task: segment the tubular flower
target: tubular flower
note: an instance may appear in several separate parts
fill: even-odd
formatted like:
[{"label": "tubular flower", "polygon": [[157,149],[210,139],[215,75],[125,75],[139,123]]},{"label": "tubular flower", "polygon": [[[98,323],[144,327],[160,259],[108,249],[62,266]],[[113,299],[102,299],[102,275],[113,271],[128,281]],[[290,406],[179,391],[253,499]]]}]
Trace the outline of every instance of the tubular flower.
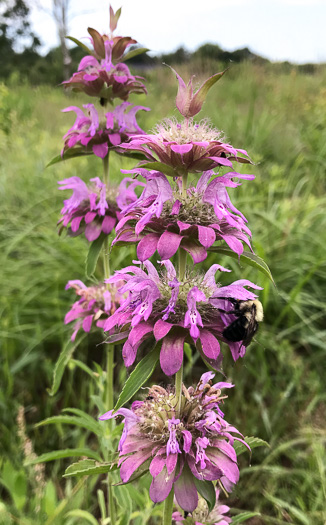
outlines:
[{"label": "tubular flower", "polygon": [[75,176],[58,182],[60,191],[70,189],[74,191],[70,199],[64,200],[64,206],[61,211],[62,218],[58,222],[61,226],[59,232],[70,224],[69,233],[73,236],[77,236],[84,232],[87,239],[90,242],[98,238],[101,233],[108,234],[112,231],[118,221],[121,217],[120,211],[138,198],[134,190],[137,185],[144,186],[144,184],[135,181],[131,179],[124,179],[118,188],[107,187],[98,177],[90,179],[91,183],[88,187],[79,177]]},{"label": "tubular flower", "polygon": [[114,415],[112,410],[100,417],[102,421],[117,416],[124,417],[124,430],[119,445],[119,463],[121,480],[126,483],[139,472],[149,471],[153,479],[150,488],[150,497],[154,503],[161,502],[166,499],[173,487],[177,502],[181,508],[188,512],[193,512],[199,503],[195,480],[206,481],[220,480],[228,489],[239,480],[239,472],[236,455],[233,445],[235,439],[244,442],[238,430],[225,421],[220,405],[225,397],[221,395],[221,388],[230,388],[234,385],[219,382],[212,386],[211,380],[215,375],[208,371],[201,378],[196,388],[191,387],[187,389],[183,386],[180,411],[176,411],[177,400],[172,390],[167,390],[159,386],[150,387],[148,397],[143,401],[133,402],[131,409],[121,408]]},{"label": "tubular flower", "polygon": [[227,525],[232,522],[231,518],[225,515],[225,514],[230,510],[228,506],[219,504],[219,491],[217,488],[216,493],[216,503],[212,511],[210,513],[206,502],[203,498],[199,496],[199,502],[197,508],[189,516],[189,513],[185,519],[180,512],[177,511],[173,513],[172,518],[175,522],[176,525]]},{"label": "tubular flower", "polygon": [[108,279],[108,283],[124,282],[125,284],[118,290],[123,294],[128,292],[128,296],[112,316],[107,319],[104,325],[104,331],[116,329],[114,337],[117,341],[119,330],[121,340],[126,339],[122,353],[126,367],[134,363],[139,346],[148,339],[161,343],[160,362],[163,372],[169,376],[174,374],[180,369],[183,358],[183,349],[185,341],[195,345],[206,360],[218,370],[222,359],[218,340],[228,342],[234,361],[245,354],[245,348],[242,341],[238,342],[227,341],[222,334],[225,328],[235,317],[232,313],[235,300],[254,300],[256,295],[244,287],[248,286],[255,289],[262,289],[247,280],[236,281],[227,286],[216,285],[215,275],[216,271],[230,272],[218,264],[213,265],[205,275],[198,273],[186,273],[183,281],[178,281],[173,263],[162,260],[163,269],[160,275],[150,261],[146,261],[143,265],[146,271],[137,266],[130,266],[118,271]]},{"label": "tubular flower", "polygon": [[[133,104],[125,102],[118,106],[111,112],[104,113],[102,121],[98,112],[93,104],[89,104],[83,105],[85,112],[78,107],[72,106],[65,108],[63,112],[75,111],[76,115],[76,119],[74,124],[63,137],[64,141],[64,147],[61,153],[62,157],[67,150],[72,148],[85,152],[93,151],[96,156],[103,158],[107,155],[109,148],[111,149],[128,140],[132,135],[143,133],[136,121],[136,115],[137,111],[142,110],[149,111],[149,108],[139,106],[129,107]],[[127,107],[131,108],[127,113]]]},{"label": "tubular flower", "polygon": [[94,49],[89,51],[91,54],[84,57],[79,64],[78,71],[68,80],[63,82],[63,86],[72,88],[75,91],[85,92],[87,95],[99,97],[106,101],[112,102],[114,98],[119,98],[126,101],[131,93],[141,94],[147,92],[141,77],[132,75],[129,69],[123,62],[126,49],[131,45],[138,42],[130,37],[113,36],[112,24],[110,24],[111,33],[108,35],[101,35],[94,29],[90,28],[88,29]]},{"label": "tubular flower", "polygon": [[113,243],[137,242],[137,256],[140,261],[145,261],[157,251],[162,260],[170,259],[180,247],[187,251],[192,257],[195,263],[202,262],[207,256],[207,249],[211,247],[215,241],[224,241],[236,254],[241,255],[243,251],[242,240],[251,248],[247,235],[251,236],[251,232],[247,226],[245,217],[232,204],[227,191],[228,187],[234,188],[240,185],[232,180],[236,177],[249,180],[253,179],[254,175],[246,175],[230,172],[209,182],[210,178],[215,174],[211,171],[205,172],[200,178],[196,186],[188,189],[184,196],[178,183],[171,185],[165,175],[159,172],[152,172],[139,168],[123,173],[140,173],[148,181],[141,196],[124,210],[122,218],[116,228],[117,236]]},{"label": "tubular flower", "polygon": [[229,144],[223,142],[221,136],[221,132],[211,127],[207,121],[195,122],[192,118],[180,123],[173,119],[167,119],[157,126],[155,134],[140,135],[132,139],[129,143],[122,146],[124,149],[138,151],[142,152],[149,161],[160,161],[169,167],[166,173],[175,176],[180,176],[184,172],[190,172],[199,173],[219,167],[224,166],[232,168],[232,162],[236,161],[244,163],[251,163],[245,150],[235,148]]},{"label": "tubular flower", "polygon": [[64,321],[65,325],[75,320],[74,331],[70,339],[74,341],[79,330],[81,328],[86,332],[90,332],[93,321],[96,321],[96,326],[102,328],[106,319],[113,314],[116,309],[124,298],[117,289],[117,285],[111,285],[108,287],[102,284],[96,286],[88,287],[80,280],[72,280],[67,283],[65,289],[73,288],[79,297],[78,301],[74,303],[69,311],[66,315]]}]

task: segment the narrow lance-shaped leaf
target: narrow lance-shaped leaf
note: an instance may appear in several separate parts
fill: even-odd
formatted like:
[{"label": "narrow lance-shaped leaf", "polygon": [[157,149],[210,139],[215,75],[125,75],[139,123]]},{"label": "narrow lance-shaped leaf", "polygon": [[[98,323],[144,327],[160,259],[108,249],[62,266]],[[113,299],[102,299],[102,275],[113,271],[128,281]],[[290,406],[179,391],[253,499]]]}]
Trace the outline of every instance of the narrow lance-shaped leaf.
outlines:
[{"label": "narrow lance-shaped leaf", "polygon": [[189,110],[190,116],[194,116],[201,110],[202,106],[205,101],[207,94],[210,88],[224,75],[227,70],[216,74],[211,77],[205,81],[199,89],[192,98],[190,103]]},{"label": "narrow lance-shaped leaf", "polygon": [[[87,255],[85,269],[87,278],[94,274],[99,256],[101,252],[102,246],[104,242],[107,237],[107,235],[102,232],[98,238],[91,243]],[[104,253],[103,256],[105,257],[108,255]]]},{"label": "narrow lance-shaped leaf", "polygon": [[89,54],[92,55],[93,53],[91,49],[87,47],[84,43],[75,38],[71,36],[67,36],[66,38],[70,40]]},{"label": "narrow lance-shaped leaf", "polygon": [[170,166],[163,163],[154,161],[155,162],[148,162],[140,165],[137,167],[144,168],[150,170],[156,170],[162,172],[168,176],[176,177],[178,175],[174,169]]},{"label": "narrow lance-shaped leaf", "polygon": [[120,60],[122,61],[126,61],[139,55],[145,53],[149,51],[149,49],[148,48],[140,47],[127,52]]},{"label": "narrow lance-shaped leaf", "polygon": [[65,344],[61,352],[57,361],[54,369],[53,376],[52,388],[48,391],[50,396],[54,396],[58,390],[60,386],[62,377],[66,367],[73,354],[75,350],[83,340],[86,336],[85,332],[83,335],[79,336],[75,342],[69,341]]},{"label": "narrow lance-shaped leaf", "polygon": [[248,511],[249,512],[243,512],[237,515],[232,517],[232,524],[235,525],[246,522],[249,519],[253,517],[260,516],[260,513],[256,512],[252,512]]},{"label": "narrow lance-shaped leaf", "polygon": [[111,462],[104,463],[100,463],[93,460],[87,460],[82,460],[76,463],[74,463],[67,468],[63,477],[78,476],[94,475],[98,475],[104,473],[110,472],[114,470],[115,460]]},{"label": "narrow lance-shaped leaf", "polygon": [[[263,259],[256,255],[250,252],[244,251],[240,256],[240,263],[248,265],[253,267],[257,269],[271,280],[275,287],[276,286],[272,275],[270,270],[268,266]],[[220,246],[213,246],[206,251],[217,253],[231,257],[238,260],[239,256],[231,249]]]},{"label": "narrow lance-shaped leaf", "polygon": [[24,462],[24,466],[34,465],[36,464],[43,463],[60,459],[64,458],[85,456],[93,459],[94,460],[101,461],[101,456],[97,452],[92,450],[88,448],[77,448],[75,449],[67,449],[52,451],[41,455],[35,458],[29,459]]},{"label": "narrow lance-shaped leaf", "polygon": [[153,350],[146,355],[138,364],[127,380],[115,406],[114,411],[118,410],[122,406],[133,397],[134,394],[136,393],[152,374],[159,359],[160,347],[156,346]]},{"label": "narrow lance-shaped leaf", "polygon": [[[259,438],[255,437],[245,437],[244,440],[250,447],[252,451],[255,448],[264,446],[265,447],[269,447],[270,445],[265,441]],[[235,441],[233,445],[237,455],[239,455],[243,453],[244,452],[248,451],[248,448],[242,443],[238,441]]]},{"label": "narrow lance-shaped leaf", "polygon": [[53,165],[69,159],[80,157],[84,157],[93,154],[92,150],[88,152],[81,148],[76,147],[78,148],[73,148],[69,149],[65,152],[63,156],[61,154],[56,156],[53,158],[51,160],[46,166],[46,168],[47,168]]}]

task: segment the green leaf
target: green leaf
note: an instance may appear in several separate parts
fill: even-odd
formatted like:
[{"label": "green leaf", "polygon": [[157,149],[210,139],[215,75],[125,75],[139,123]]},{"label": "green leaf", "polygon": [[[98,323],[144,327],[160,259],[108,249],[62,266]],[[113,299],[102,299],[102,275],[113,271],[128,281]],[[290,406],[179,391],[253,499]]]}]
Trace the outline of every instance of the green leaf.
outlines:
[{"label": "green leaf", "polygon": [[66,151],[63,156],[59,155],[58,155],[51,160],[46,166],[46,168],[47,168],[57,163],[73,158],[80,157],[84,157],[92,154],[94,153],[90,150],[91,151],[85,151],[85,149],[76,147],[77,148],[71,148]]},{"label": "green leaf", "polygon": [[53,374],[53,378],[52,387],[50,391],[48,388],[49,396],[54,396],[58,390],[60,386],[62,377],[65,369],[75,350],[83,340],[86,336],[86,333],[83,333],[75,342],[69,341],[65,344],[63,348],[55,365]]},{"label": "green leaf", "polygon": [[93,460],[85,459],[87,460],[82,460],[76,463],[74,463],[67,468],[63,477],[78,476],[93,475],[97,475],[108,472],[112,471],[113,467],[113,463],[109,462],[105,463],[101,463]]},{"label": "green leaf", "polygon": [[98,238],[91,243],[86,257],[85,269],[87,277],[91,277],[94,274],[99,256],[101,252],[102,246],[104,242],[108,235],[102,232]]},{"label": "green leaf", "polygon": [[149,51],[149,50],[150,49],[142,47],[144,48],[137,48],[126,53],[120,60],[123,62],[135,57],[141,54],[145,53]]},{"label": "green leaf", "polygon": [[[253,267],[257,269],[271,280],[275,287],[276,286],[270,270],[268,266],[263,259],[256,255],[250,252],[244,251],[240,257],[240,263],[248,265]],[[217,253],[228,256],[238,260],[239,256],[234,251],[228,248],[220,246],[213,246],[206,251]]]},{"label": "green leaf", "polygon": [[98,522],[96,518],[87,511],[79,509],[74,509],[76,510],[69,511],[66,515],[65,513],[65,517],[77,517],[82,519],[83,523],[87,522],[91,524],[92,525],[98,525]]},{"label": "green leaf", "polygon": [[189,112],[194,115],[199,112],[206,98],[208,92],[211,87],[224,75],[227,70],[216,74],[207,79],[202,85],[192,98],[190,104],[189,108]]},{"label": "green leaf", "polygon": [[147,354],[138,364],[127,380],[115,406],[114,411],[118,410],[122,406],[130,400],[135,393],[136,393],[152,374],[159,359],[160,350],[160,346],[157,346]]},{"label": "green leaf", "polygon": [[92,55],[93,55],[93,53],[91,49],[89,48],[83,43],[77,39],[73,37],[69,36],[66,36],[66,38],[73,42],[78,46],[80,47],[89,54]]},{"label": "green leaf", "polygon": [[67,449],[52,451],[48,453],[43,454],[33,459],[26,460],[24,463],[24,466],[34,465],[37,464],[64,458],[86,456],[95,460],[101,461],[101,456],[97,452],[92,450],[88,448],[77,448],[75,449]]},{"label": "green leaf", "polygon": [[[270,447],[270,445],[265,441],[259,438],[255,437],[245,437],[244,440],[250,447],[252,451],[255,448],[264,446],[266,447]],[[248,451],[247,447],[242,443],[238,441],[235,440],[233,446],[235,450],[237,455],[239,455],[246,451]]]},{"label": "green leaf", "polygon": [[193,479],[198,492],[206,501],[208,505],[209,511],[212,511],[216,503],[216,493],[215,488],[212,482],[204,480],[200,480],[194,477]]},{"label": "green leaf", "polygon": [[100,434],[101,425],[94,420],[92,423],[90,423],[84,419],[74,416],[61,415],[59,416],[53,416],[46,419],[40,422],[35,425],[37,428],[43,426],[50,424],[70,424],[76,426],[81,427],[90,431],[96,434]]},{"label": "green leaf", "polygon": [[141,161],[146,160],[146,158],[144,154],[140,152],[134,152],[125,150],[123,151],[113,150],[116,154],[122,157],[126,157],[131,159],[135,159]]},{"label": "green leaf", "polygon": [[256,516],[260,516],[260,513],[256,512],[252,512],[248,511],[249,512],[243,512],[232,517],[232,524],[235,525],[242,523],[251,518]]},{"label": "green leaf", "polygon": [[178,175],[176,171],[170,166],[158,161],[154,161],[152,162],[148,162],[140,165],[137,167],[152,170],[156,170],[162,172],[167,175],[170,176],[174,177]]}]

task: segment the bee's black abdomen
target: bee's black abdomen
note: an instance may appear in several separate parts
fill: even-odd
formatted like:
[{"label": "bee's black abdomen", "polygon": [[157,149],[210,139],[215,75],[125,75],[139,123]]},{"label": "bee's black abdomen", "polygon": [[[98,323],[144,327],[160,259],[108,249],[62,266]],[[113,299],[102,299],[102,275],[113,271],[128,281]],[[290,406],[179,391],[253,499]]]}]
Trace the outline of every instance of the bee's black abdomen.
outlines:
[{"label": "bee's black abdomen", "polygon": [[227,327],[224,329],[223,333],[223,337],[228,340],[234,342],[242,341],[246,336],[247,330],[247,325],[248,323],[246,318],[242,317],[240,317],[234,321]]}]

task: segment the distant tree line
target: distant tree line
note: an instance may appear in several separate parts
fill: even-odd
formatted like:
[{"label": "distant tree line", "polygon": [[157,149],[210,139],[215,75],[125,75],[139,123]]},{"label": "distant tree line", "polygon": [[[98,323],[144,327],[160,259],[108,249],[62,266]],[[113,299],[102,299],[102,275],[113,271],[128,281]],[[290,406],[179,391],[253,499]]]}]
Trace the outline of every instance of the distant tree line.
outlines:
[{"label": "distant tree line", "polygon": [[[13,77],[27,80],[34,85],[46,83],[53,85],[59,84],[68,75],[67,66],[69,65],[72,71],[76,71],[80,60],[84,55],[84,51],[77,47],[73,47],[69,51],[71,62],[67,65],[67,48],[63,49],[62,45],[49,51],[46,56],[41,55],[39,51],[41,43],[38,37],[33,33],[29,21],[29,9],[24,0],[0,0],[0,80],[7,81]],[[233,63],[239,63],[245,61],[249,61],[262,64],[269,61],[245,48],[233,51],[226,51],[216,44],[206,43],[192,53],[181,47],[173,52],[154,57],[147,54],[139,55],[127,63],[131,66],[144,69],[153,68],[163,63],[171,65],[178,65],[196,62],[196,70],[216,68],[216,62],[221,68]],[[306,64],[297,68],[307,73],[313,73],[318,66],[311,64]],[[283,63],[284,68],[293,68],[291,64]],[[54,4],[65,2],[69,0],[54,0]]]}]

